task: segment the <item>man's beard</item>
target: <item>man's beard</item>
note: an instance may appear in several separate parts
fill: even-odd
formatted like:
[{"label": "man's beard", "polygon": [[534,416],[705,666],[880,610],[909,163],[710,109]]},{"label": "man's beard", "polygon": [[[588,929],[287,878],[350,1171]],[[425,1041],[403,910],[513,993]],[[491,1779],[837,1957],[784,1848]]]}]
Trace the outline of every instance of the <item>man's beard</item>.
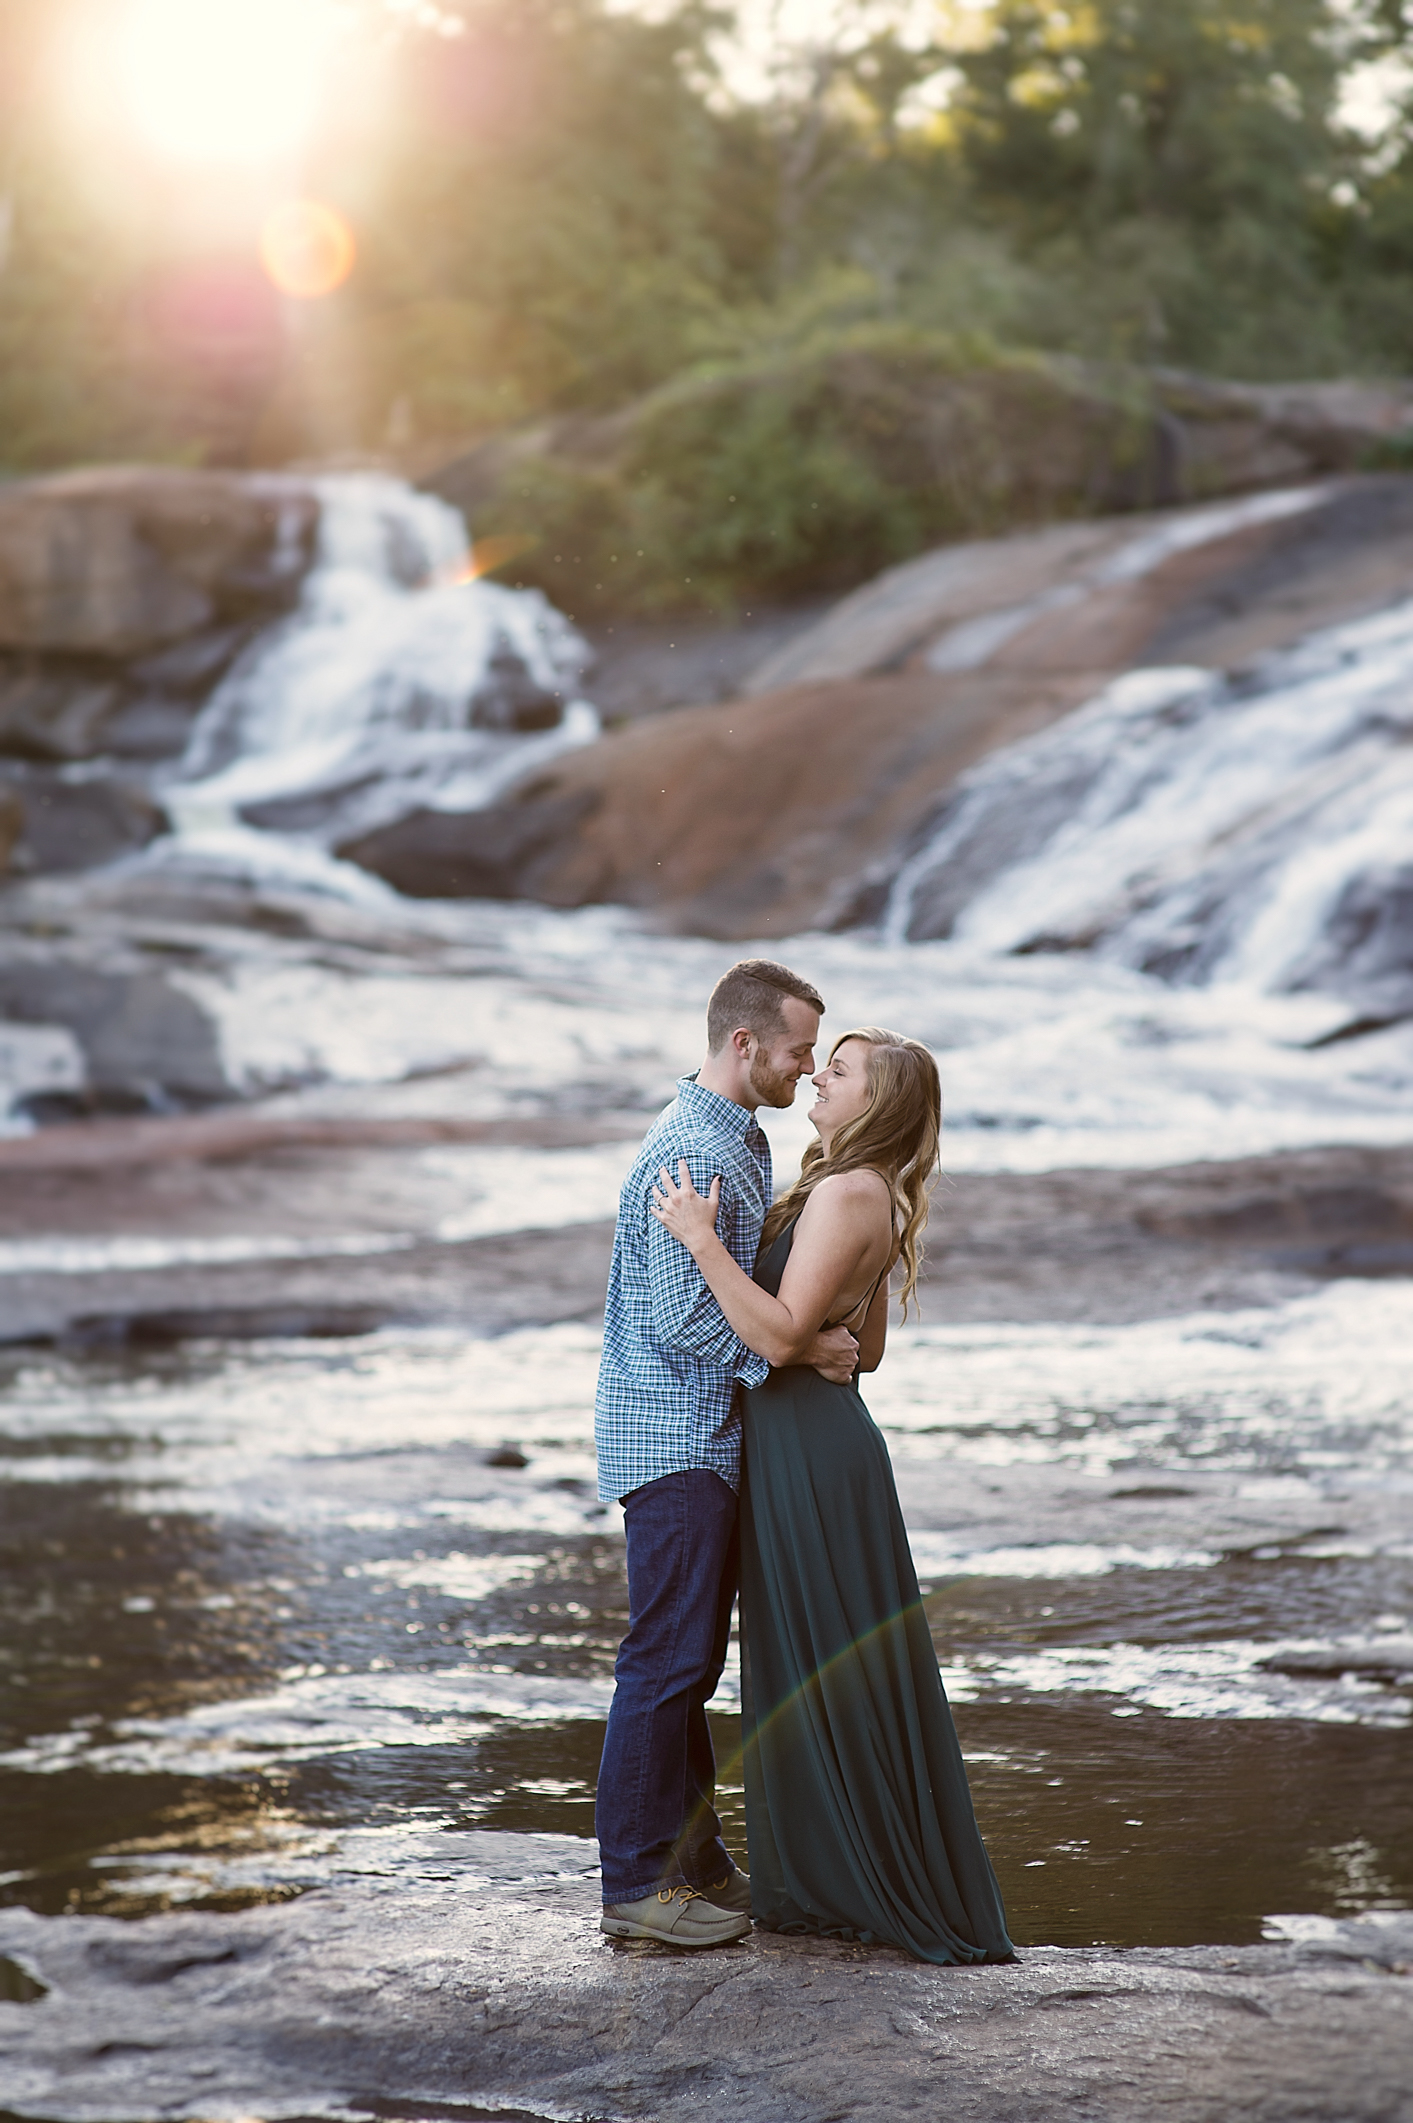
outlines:
[{"label": "man's beard", "polygon": [[764,1051],[760,1049],[752,1059],[748,1079],[750,1087],[760,1103],[776,1108],[788,1108],[793,1104],[798,1078],[793,1074],[782,1073],[773,1067]]}]

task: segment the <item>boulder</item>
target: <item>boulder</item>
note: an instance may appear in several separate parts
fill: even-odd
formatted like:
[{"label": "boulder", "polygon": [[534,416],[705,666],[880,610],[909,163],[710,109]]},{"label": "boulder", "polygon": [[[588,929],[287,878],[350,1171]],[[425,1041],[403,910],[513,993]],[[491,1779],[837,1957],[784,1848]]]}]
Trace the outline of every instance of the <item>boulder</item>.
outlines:
[{"label": "boulder", "polygon": [[91,869],[144,846],[166,828],[165,815],[143,790],[120,778],[104,774],[86,774],[79,780],[52,769],[0,765],[0,800],[13,824],[0,867],[17,873],[64,874]]},{"label": "boulder", "polygon": [[110,969],[69,957],[41,957],[37,952],[0,962],[0,1021],[69,1029],[82,1051],[87,1073],[87,1103],[111,1110],[163,1110],[177,1104],[201,1105],[229,1099],[236,1094],[226,1075],[216,1028],[202,1008],[163,972],[117,966]]},{"label": "boulder", "polygon": [[33,654],[0,654],[0,754],[26,759],[50,761],[87,759],[104,748],[105,724],[128,698],[121,673],[96,659],[46,658]]},{"label": "boulder", "polygon": [[672,926],[724,938],[790,933],[837,918],[870,865],[889,862],[952,780],[980,755],[1076,707],[1102,680],[1102,670],[1049,673],[979,672],[951,679],[920,671],[837,684],[800,685],[748,702],[681,710],[648,718],[554,764],[525,793],[542,811],[576,818],[575,829],[537,857],[532,878],[520,872],[519,889],[558,906],[617,901],[652,911]]},{"label": "boulder", "polygon": [[[1347,478],[1178,511],[1083,521],[941,547],[887,571],[838,602],[813,626],[782,642],[741,684],[748,697],[788,685],[885,673],[919,659],[933,670],[956,671],[1021,660],[1043,666],[1092,661],[1201,662],[1214,668],[1246,663],[1313,630],[1390,603],[1413,591],[1413,480],[1403,475]],[[1099,658],[1081,645],[1086,636],[1105,645]]]},{"label": "boulder", "polygon": [[420,809],[393,823],[343,844],[336,852],[378,876],[407,896],[418,898],[534,898],[547,865],[554,863],[566,840],[602,799],[595,789],[577,789],[562,795],[538,797],[531,793],[497,806],[464,814]]},{"label": "boulder", "polygon": [[1373,864],[1347,880],[1323,927],[1318,945],[1299,969],[1294,986],[1343,995],[1360,1013],[1355,1027],[1365,1030],[1413,1016],[1413,863]]},{"label": "boulder", "polygon": [[1413,387],[1406,382],[1350,379],[1272,384],[1237,383],[1162,368],[1153,373],[1154,393],[1170,424],[1176,448],[1175,485],[1182,497],[1228,494],[1357,468],[1390,454],[1396,461],[1402,441],[1413,428]]},{"label": "boulder", "polygon": [[593,653],[585,688],[606,727],[671,708],[736,698],[765,660],[822,619],[835,600],[817,600],[751,607],[726,620],[720,614],[639,618],[607,617],[580,627]]},{"label": "boulder", "polygon": [[104,754],[143,759],[171,757],[185,747],[196,712],[255,629],[250,625],[216,625],[133,664],[107,656],[0,650],[0,756],[47,762],[79,761]]},{"label": "boulder", "polygon": [[309,485],[282,477],[115,466],[62,473],[0,487],[0,648],[130,658],[182,640],[226,617],[276,609],[291,596],[307,566],[319,505]]}]

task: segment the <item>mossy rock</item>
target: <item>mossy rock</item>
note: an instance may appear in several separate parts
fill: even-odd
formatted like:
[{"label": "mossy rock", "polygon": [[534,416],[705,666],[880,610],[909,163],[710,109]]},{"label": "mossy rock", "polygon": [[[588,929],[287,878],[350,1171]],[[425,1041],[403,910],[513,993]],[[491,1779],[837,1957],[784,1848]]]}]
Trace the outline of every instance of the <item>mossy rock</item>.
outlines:
[{"label": "mossy rock", "polygon": [[466,509],[474,535],[525,540],[512,577],[538,586],[571,612],[747,608],[754,602],[841,591],[931,544],[1071,515],[1165,500],[1157,414],[1143,389],[1096,379],[1078,364],[1002,352],[981,341],[874,325],[754,359],[693,371],[605,420],[572,419],[484,446],[433,482]]}]

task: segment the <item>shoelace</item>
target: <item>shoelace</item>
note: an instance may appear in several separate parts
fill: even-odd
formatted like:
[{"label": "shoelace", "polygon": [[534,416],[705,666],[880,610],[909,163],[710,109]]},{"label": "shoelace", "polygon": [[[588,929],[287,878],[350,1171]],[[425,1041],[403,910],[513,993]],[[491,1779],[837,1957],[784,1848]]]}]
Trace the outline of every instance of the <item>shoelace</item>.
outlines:
[{"label": "shoelace", "polygon": [[664,1904],[670,1904],[679,1898],[685,1903],[694,1898],[704,1898],[698,1890],[683,1883],[668,1889],[658,1890],[657,1899]]}]

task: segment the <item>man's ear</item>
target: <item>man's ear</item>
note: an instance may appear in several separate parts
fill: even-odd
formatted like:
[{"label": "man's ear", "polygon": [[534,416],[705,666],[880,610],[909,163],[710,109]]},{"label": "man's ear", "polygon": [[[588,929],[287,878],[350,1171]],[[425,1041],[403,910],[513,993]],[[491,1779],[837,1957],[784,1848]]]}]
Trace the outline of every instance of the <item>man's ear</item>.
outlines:
[{"label": "man's ear", "polygon": [[755,1036],[749,1028],[742,1027],[735,1030],[732,1035],[733,1048],[741,1060],[751,1059]]}]

